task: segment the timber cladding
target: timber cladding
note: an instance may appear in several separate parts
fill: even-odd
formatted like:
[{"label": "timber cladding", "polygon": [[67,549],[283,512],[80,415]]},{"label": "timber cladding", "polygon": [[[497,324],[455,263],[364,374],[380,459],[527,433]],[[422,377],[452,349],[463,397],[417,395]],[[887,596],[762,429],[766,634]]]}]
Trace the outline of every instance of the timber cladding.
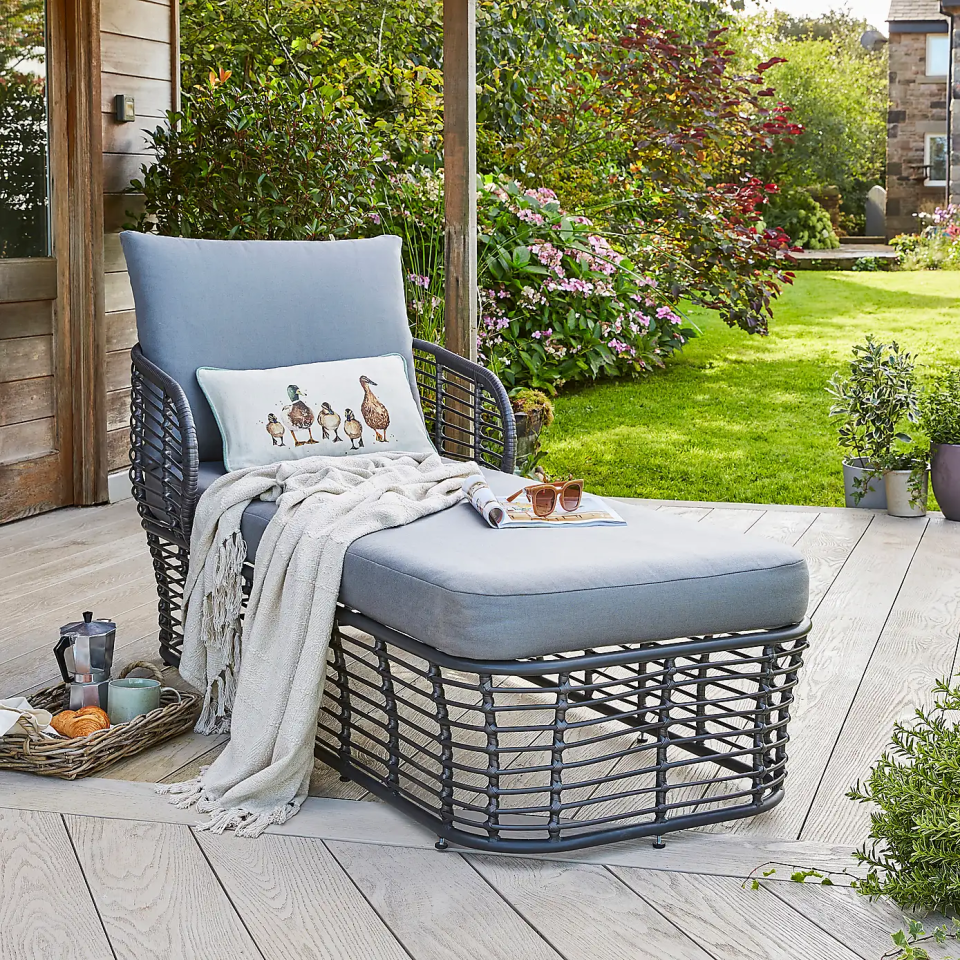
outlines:
[{"label": "timber cladding", "polygon": [[[153,0],[101,0],[101,91],[104,215],[103,257],[104,263],[104,306],[107,461],[108,471],[124,469],[128,464],[129,434],[130,350],[137,338],[132,293],[119,240],[119,231],[142,210],[142,199],[125,192],[132,179],[139,178],[141,167],[152,160],[144,133],[166,123],[165,112],[178,107],[178,12],[176,3]],[[136,122],[118,123],[114,113],[114,99],[119,94],[135,98]]]}]

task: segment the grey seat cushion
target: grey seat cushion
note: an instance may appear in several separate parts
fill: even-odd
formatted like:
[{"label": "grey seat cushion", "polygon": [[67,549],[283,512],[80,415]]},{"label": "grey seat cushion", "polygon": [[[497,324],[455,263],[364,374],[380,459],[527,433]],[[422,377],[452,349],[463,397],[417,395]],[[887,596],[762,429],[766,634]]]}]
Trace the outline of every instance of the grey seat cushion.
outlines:
[{"label": "grey seat cushion", "polygon": [[223,455],[220,431],[195,377],[198,366],[240,369],[264,368],[398,353],[405,358],[412,392],[419,405],[403,285],[398,236],[328,242],[199,240],[125,232],[121,238],[134,294],[139,341],[145,356],[183,386],[195,420],[200,460],[221,460]]},{"label": "grey seat cushion", "polygon": [[[808,573],[804,559],[793,549],[763,538],[731,534],[632,504],[616,504],[628,526],[495,531],[488,527],[470,505],[464,504],[405,526],[370,534],[354,542],[346,554],[341,589],[342,603],[446,653],[480,659],[518,658],[615,644],[785,626],[804,619],[808,598]],[[259,501],[246,510],[241,527],[251,558],[276,507]],[[490,485],[500,494],[512,493],[523,484],[517,477],[485,470]],[[222,464],[201,464],[200,484],[203,489],[224,472]]]}]

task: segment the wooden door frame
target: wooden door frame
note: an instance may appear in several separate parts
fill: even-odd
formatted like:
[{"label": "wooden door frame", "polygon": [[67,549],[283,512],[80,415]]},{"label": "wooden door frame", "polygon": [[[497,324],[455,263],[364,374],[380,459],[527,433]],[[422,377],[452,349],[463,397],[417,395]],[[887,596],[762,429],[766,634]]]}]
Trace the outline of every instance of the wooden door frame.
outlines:
[{"label": "wooden door frame", "polygon": [[59,308],[67,312],[58,325],[65,343],[56,386],[65,401],[61,442],[70,448],[73,504],[82,505],[101,503],[108,499],[104,366],[105,356],[103,246],[103,194],[100,53],[100,0],[47,0],[51,39],[51,88],[62,115],[54,117],[58,126],[65,126],[58,143],[51,144],[53,197],[56,213],[54,225],[54,250],[58,260]]}]

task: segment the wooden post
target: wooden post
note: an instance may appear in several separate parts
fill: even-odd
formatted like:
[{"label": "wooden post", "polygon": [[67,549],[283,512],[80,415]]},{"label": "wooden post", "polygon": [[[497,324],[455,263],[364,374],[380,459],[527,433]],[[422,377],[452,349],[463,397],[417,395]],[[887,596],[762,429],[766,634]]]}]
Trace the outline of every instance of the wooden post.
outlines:
[{"label": "wooden post", "polygon": [[445,346],[460,355],[476,361],[477,355],[477,234],[476,209],[476,79],[475,0],[443,0],[444,144],[445,236]]},{"label": "wooden post", "polygon": [[73,393],[74,504],[83,505],[102,503],[108,500],[106,428],[104,297],[103,264],[103,228],[100,27],[100,0],[62,0],[67,50],[67,106],[71,124],[67,147],[67,188],[69,192],[69,285],[70,333],[73,349],[72,383],[59,385]]}]

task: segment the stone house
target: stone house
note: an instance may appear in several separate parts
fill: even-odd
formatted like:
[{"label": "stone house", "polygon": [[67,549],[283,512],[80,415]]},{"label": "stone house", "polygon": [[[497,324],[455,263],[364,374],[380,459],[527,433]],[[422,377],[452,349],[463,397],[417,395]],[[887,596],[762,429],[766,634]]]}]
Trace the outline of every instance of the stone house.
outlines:
[{"label": "stone house", "polygon": [[886,228],[888,238],[899,234],[917,232],[917,212],[932,210],[946,202],[949,160],[948,155],[948,112],[951,47],[950,17],[941,12],[941,0],[892,0],[889,15],[889,100],[887,154],[887,189]]}]

